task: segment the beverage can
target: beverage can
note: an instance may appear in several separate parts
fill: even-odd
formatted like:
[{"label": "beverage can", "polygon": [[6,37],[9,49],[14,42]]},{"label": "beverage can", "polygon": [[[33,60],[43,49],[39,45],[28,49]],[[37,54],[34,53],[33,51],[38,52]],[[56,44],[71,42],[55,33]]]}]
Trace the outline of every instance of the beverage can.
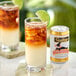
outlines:
[{"label": "beverage can", "polygon": [[51,26],[50,33],[50,46],[51,54],[50,58],[51,62],[58,63],[66,63],[64,62],[68,61],[69,47],[69,28],[65,26],[53,26],[52,28]]}]

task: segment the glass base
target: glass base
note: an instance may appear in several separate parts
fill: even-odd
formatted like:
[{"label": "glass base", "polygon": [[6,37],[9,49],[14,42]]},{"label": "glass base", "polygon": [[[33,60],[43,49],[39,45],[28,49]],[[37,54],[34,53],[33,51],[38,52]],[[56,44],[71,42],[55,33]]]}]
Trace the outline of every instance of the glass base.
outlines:
[{"label": "glass base", "polygon": [[27,65],[26,68],[27,71],[32,72],[42,72],[40,71],[45,70],[45,67],[41,67],[31,66]]},{"label": "glass base", "polygon": [[1,45],[1,51],[6,52],[17,51],[19,49],[19,45],[18,44],[14,46],[10,46],[10,47],[5,45]]}]

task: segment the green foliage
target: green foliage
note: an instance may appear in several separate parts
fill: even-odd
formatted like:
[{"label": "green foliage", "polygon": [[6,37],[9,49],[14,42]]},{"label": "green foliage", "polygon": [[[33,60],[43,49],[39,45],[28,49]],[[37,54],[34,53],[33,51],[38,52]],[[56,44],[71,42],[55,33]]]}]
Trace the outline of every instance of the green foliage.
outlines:
[{"label": "green foliage", "polygon": [[75,22],[76,18],[76,1],[74,0],[61,0],[59,1],[55,0],[57,1],[53,4],[56,6],[60,6],[60,9],[62,6],[62,12],[57,11],[59,12],[57,13],[58,12],[54,12],[58,15],[55,16],[55,24],[60,24],[68,26],[70,29],[70,50],[72,51],[76,51],[76,44],[75,46],[76,42],[76,30],[75,25],[76,27],[76,20]]},{"label": "green foliage", "polygon": [[10,0],[0,0],[1,1],[12,1]]}]

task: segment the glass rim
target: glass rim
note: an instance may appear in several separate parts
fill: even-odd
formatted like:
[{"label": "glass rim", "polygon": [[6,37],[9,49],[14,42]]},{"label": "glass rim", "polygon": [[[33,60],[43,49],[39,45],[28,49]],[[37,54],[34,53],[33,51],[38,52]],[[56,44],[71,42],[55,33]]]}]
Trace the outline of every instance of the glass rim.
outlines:
[{"label": "glass rim", "polygon": [[[47,26],[47,22],[43,22],[37,17],[29,17],[30,18],[26,18],[24,21],[26,25],[27,24],[31,25],[30,22],[32,22],[32,21],[28,22],[28,20],[32,19],[36,19],[41,21],[35,21],[36,22],[41,22],[41,24],[32,24],[35,25],[41,25],[46,24]],[[34,21],[33,21],[33,22],[34,22]]]},{"label": "glass rim", "polygon": [[0,4],[9,3],[14,3],[11,1],[1,1]]},{"label": "glass rim", "polygon": [[18,8],[18,5],[16,5],[11,1],[2,1],[1,3],[0,1],[0,6],[5,7],[7,7],[3,5],[3,4],[7,4],[7,6],[10,4],[13,6],[17,6]]}]

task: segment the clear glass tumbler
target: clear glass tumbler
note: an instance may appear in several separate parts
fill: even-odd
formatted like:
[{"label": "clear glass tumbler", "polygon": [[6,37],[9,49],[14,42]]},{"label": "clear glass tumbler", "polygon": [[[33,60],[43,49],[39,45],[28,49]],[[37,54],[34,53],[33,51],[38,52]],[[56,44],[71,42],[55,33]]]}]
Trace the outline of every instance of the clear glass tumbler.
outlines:
[{"label": "clear glass tumbler", "polygon": [[41,20],[40,19],[36,17],[31,17],[33,18],[29,18],[25,19],[25,43],[26,47],[25,45],[26,52],[26,56],[27,70],[29,71],[38,72],[44,69],[45,69],[46,63],[46,51],[47,47],[46,40],[46,31],[47,33],[46,27],[46,25],[47,27],[46,22],[41,22]]},{"label": "clear glass tumbler", "polygon": [[11,50],[14,51],[12,50],[17,50],[19,45],[19,9],[17,5],[15,5],[10,1],[2,1],[4,2],[0,2],[0,46],[2,51],[7,51]]}]

